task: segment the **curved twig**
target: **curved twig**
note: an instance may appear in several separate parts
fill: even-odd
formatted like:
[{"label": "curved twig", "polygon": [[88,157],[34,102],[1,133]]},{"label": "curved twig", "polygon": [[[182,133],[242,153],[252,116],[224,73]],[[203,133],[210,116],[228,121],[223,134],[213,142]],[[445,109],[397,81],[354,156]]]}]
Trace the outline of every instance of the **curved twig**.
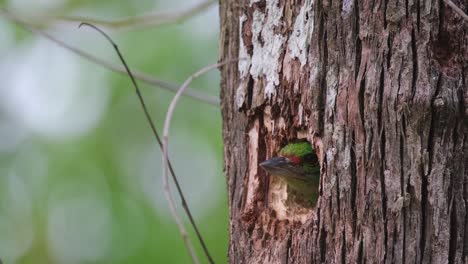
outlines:
[{"label": "curved twig", "polygon": [[464,19],[464,20],[468,22],[468,15],[461,9],[457,6],[450,0],[444,0],[445,3],[449,6]]},{"label": "curved twig", "polygon": [[112,29],[131,29],[150,26],[157,26],[180,22],[189,18],[205,10],[213,4],[217,2],[217,0],[205,0],[189,8],[183,10],[160,12],[153,12],[139,16],[127,17],[114,20],[111,21],[94,18],[89,18],[81,16],[62,16],[52,17],[55,19],[70,22],[83,22],[100,25]]},{"label": "curved twig", "polygon": [[[162,143],[151,116],[148,111],[147,107],[137,83],[133,75],[119,50],[117,45],[115,43],[107,34],[97,27],[91,24],[87,23],[82,23],[78,26],[80,27],[84,25],[91,27],[99,32],[112,44],[124,66],[127,72],[130,77],[135,89],[137,95],[144,112],[146,118],[157,141],[162,150],[163,148]],[[206,255],[212,264],[213,262],[211,257],[199,232],[197,227],[194,222],[191,214],[189,209],[185,202],[185,199],[181,190],[177,179],[171,165],[168,160],[168,165],[170,168],[171,174],[179,192],[180,197],[183,202],[183,206],[187,214],[191,220],[192,225],[202,245]],[[199,262],[194,249],[188,237],[187,231],[186,231],[184,226],[180,223],[178,223],[178,227],[183,239],[186,246],[192,259],[192,262],[198,264]]]},{"label": "curved twig", "polygon": [[[0,14],[22,27],[31,32],[41,36],[74,53],[96,64],[115,72],[127,75],[128,74],[125,68],[120,66],[115,65],[98,58],[91,54],[70,45],[39,29],[23,21],[4,9],[0,7]],[[179,85],[156,79],[147,74],[134,71],[133,73],[135,78],[152,86],[156,86],[174,92],[178,90]],[[199,101],[213,105],[219,106],[219,98],[201,93],[193,90],[188,90],[183,94]]]},{"label": "curved twig", "polygon": [[178,100],[188,86],[194,79],[207,72],[229,63],[236,62],[240,59],[235,59],[207,66],[198,71],[188,78],[182,85],[179,89],[176,94],[173,98],[168,109],[164,125],[163,136],[163,144],[162,148],[163,152],[162,160],[163,168],[163,187],[165,192],[166,198],[168,202],[174,219],[178,225],[181,225],[181,221],[177,214],[174,199],[170,190],[168,179],[168,168],[170,171],[170,167],[168,155],[168,139],[170,124],[174,110]]}]

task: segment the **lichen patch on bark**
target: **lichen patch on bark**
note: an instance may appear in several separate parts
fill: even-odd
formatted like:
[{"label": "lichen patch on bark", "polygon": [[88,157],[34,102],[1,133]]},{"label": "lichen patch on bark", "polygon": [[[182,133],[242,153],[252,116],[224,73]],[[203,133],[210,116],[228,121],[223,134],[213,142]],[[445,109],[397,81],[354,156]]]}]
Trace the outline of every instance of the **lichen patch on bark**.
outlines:
[{"label": "lichen patch on bark", "polygon": [[289,38],[288,43],[288,50],[292,58],[298,58],[302,68],[307,62],[308,48],[310,44],[311,38],[313,32],[314,22],[314,10],[313,12],[314,0],[306,0],[302,6],[299,13],[296,18],[293,29],[292,33]]},{"label": "lichen patch on bark", "polygon": [[276,93],[276,86],[279,85],[279,72],[281,63],[279,59],[283,51],[283,46],[285,42],[285,37],[282,35],[276,32],[276,28],[280,26],[282,22],[283,10],[283,6],[278,3],[278,0],[274,0],[270,1],[267,1],[266,8],[267,15],[259,10],[255,10],[253,14],[252,29],[252,39],[253,49],[251,63],[250,73],[254,79],[265,78],[266,82],[264,90],[264,94],[265,98],[269,98]]},{"label": "lichen patch on bark", "polygon": [[244,14],[240,16],[239,21],[239,42],[240,40],[239,49],[239,56],[238,56],[241,60],[240,59],[238,63],[238,67],[239,73],[241,78],[246,78],[249,72],[249,70],[251,62],[251,57],[249,53],[243,38],[243,25],[246,20],[247,20],[247,16]]}]

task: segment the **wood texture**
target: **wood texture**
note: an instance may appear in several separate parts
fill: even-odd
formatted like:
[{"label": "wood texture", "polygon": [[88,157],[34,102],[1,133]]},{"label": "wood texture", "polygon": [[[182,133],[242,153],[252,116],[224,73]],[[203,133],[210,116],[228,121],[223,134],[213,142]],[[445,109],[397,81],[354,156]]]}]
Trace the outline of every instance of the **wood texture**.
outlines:
[{"label": "wood texture", "polygon": [[[221,30],[220,45],[222,60],[239,56],[249,58],[236,65],[223,68],[221,86],[225,167],[228,184],[230,215],[230,235],[229,258],[231,263],[468,263],[468,87],[468,25],[441,1],[408,0],[404,1],[348,1],[274,0],[220,1]],[[288,141],[297,138],[314,139],[314,135],[321,137],[323,158],[319,203],[316,208],[308,208],[289,200],[285,185],[259,168],[258,163],[274,155]],[[468,9],[467,1],[453,1],[464,10]]]}]

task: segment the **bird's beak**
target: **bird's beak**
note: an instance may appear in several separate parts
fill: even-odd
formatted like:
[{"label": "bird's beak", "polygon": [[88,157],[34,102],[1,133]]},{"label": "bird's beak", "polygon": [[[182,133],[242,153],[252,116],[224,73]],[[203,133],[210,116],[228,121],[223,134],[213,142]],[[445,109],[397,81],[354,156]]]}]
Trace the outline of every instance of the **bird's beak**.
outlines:
[{"label": "bird's beak", "polygon": [[286,158],[282,157],[276,157],[268,160],[266,160],[261,163],[260,164],[261,167],[270,172],[271,172],[283,167],[285,165],[289,163],[289,162]]}]

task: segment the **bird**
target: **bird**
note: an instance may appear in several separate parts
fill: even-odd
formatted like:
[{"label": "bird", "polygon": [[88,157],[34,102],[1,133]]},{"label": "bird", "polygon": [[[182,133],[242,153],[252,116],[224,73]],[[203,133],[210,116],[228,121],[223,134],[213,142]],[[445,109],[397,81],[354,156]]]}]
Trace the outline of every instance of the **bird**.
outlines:
[{"label": "bird", "polygon": [[308,201],[314,205],[316,204],[319,194],[320,172],[320,163],[314,147],[307,141],[289,143],[279,151],[278,156],[264,161],[259,164],[263,169],[272,175],[280,178],[285,181],[289,189],[293,190],[296,194],[304,200]]}]

